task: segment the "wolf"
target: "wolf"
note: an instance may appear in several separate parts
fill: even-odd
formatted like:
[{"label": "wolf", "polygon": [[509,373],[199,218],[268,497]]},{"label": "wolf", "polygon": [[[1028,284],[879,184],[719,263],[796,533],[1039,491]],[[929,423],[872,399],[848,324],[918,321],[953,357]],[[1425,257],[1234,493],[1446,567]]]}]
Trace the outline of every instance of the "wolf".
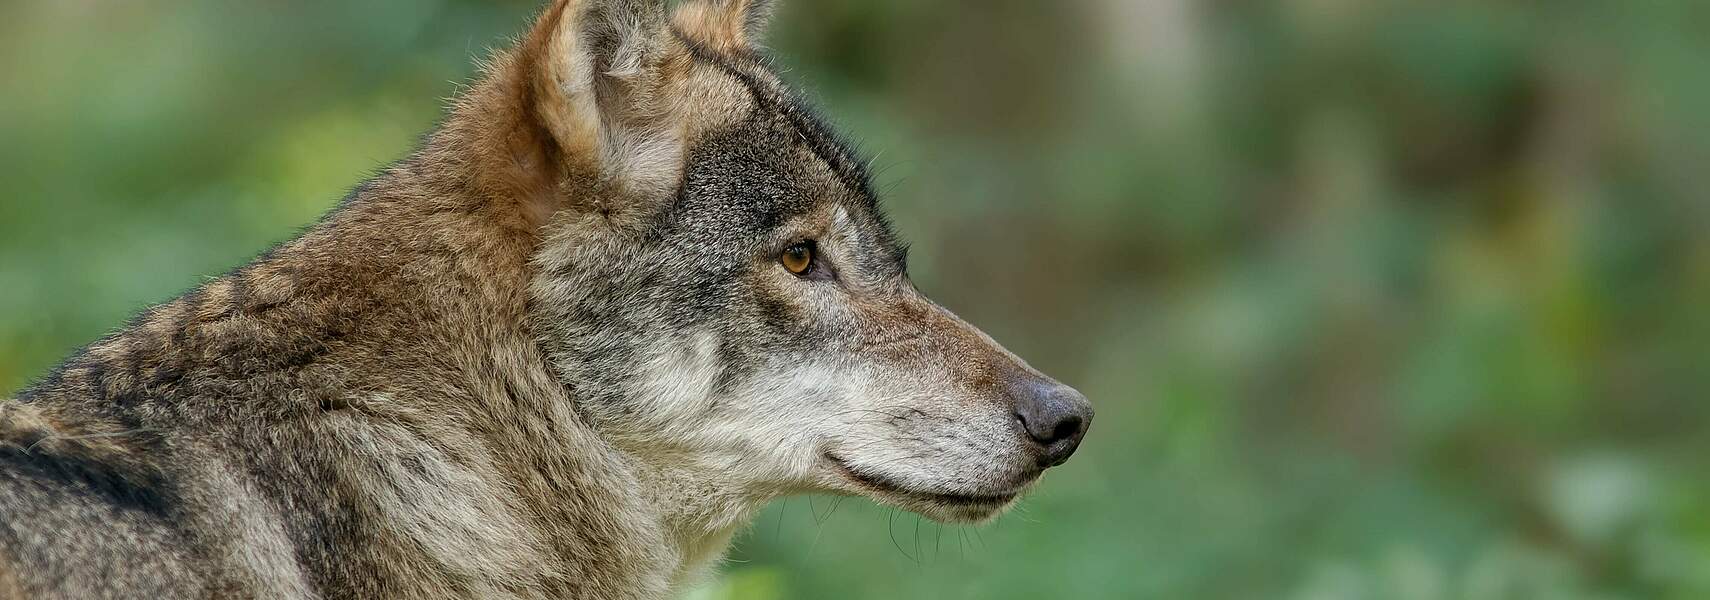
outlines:
[{"label": "wolf", "polygon": [[81,351],[0,408],[0,598],[508,598],[651,599],[673,597],[703,578],[758,509],[772,499],[803,493],[858,495],[949,523],[990,519],[1076,450],[1094,417],[1089,402],[916,291],[908,276],[905,248],[882,214],[864,163],[782,83],[759,47],[771,6],[762,0],[557,0],[511,48],[497,53],[416,151],[361,185],[314,226],[249,263],[156,307]]}]

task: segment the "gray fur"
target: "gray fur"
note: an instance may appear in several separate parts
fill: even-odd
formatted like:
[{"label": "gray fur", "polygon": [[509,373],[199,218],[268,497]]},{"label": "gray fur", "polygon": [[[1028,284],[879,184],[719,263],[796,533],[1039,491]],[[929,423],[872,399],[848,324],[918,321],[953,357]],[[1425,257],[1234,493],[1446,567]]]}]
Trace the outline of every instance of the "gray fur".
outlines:
[{"label": "gray fur", "polygon": [[[668,27],[659,2],[560,0],[516,49],[502,56],[416,153],[370,181],[303,236],[140,317],[75,355],[17,398],[0,403],[0,598],[665,598],[679,593],[705,574],[756,510],[774,498],[805,492],[859,494],[946,521],[976,521],[996,515],[1078,443],[1092,416],[1086,403],[916,291],[907,276],[906,253],[880,211],[861,162],[788,92],[755,51],[729,45],[751,37],[763,14],[768,4],[724,1],[685,8]],[[792,274],[778,260],[785,248],[809,242],[817,252],[813,270]]]}]

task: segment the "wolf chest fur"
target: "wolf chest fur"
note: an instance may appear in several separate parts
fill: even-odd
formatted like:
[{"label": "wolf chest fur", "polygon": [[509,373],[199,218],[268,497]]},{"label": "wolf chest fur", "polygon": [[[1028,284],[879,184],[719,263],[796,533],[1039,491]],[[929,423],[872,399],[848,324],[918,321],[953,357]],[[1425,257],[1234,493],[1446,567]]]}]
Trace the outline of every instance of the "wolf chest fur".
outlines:
[{"label": "wolf chest fur", "polygon": [[673,8],[644,0],[559,0],[509,50],[499,53],[416,151],[363,185],[300,237],[139,317],[79,352],[18,397],[0,403],[0,598],[668,598],[695,583],[763,504],[800,492],[860,495],[944,521],[979,521],[996,515],[1076,448],[1093,418],[1089,403],[920,294],[908,280],[905,250],[880,211],[864,165],[782,84],[756,46],[770,7],[760,0],[693,0]]}]

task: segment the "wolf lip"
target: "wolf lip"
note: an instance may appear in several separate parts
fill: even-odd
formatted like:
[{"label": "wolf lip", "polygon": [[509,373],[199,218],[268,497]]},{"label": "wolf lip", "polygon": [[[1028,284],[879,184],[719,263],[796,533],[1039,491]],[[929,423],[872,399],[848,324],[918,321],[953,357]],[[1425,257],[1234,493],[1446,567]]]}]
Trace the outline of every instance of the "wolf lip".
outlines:
[{"label": "wolf lip", "polygon": [[916,489],[880,475],[860,471],[839,457],[826,451],[823,456],[838,469],[843,476],[869,490],[910,499],[956,505],[975,506],[998,506],[1009,502],[1019,495],[1019,491],[1004,492],[985,494],[969,494],[937,492]]}]

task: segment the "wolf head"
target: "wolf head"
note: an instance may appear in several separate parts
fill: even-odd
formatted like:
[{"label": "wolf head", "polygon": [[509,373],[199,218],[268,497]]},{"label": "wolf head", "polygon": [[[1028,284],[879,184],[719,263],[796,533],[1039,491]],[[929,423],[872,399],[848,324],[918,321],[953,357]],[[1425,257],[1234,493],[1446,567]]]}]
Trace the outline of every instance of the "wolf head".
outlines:
[{"label": "wolf head", "polygon": [[908,278],[905,249],[882,215],[862,162],[784,86],[754,45],[770,9],[763,0],[696,0],[668,14],[661,1],[571,0],[554,4],[503,67],[522,75],[511,88],[532,128],[503,141],[515,150],[512,167],[546,174],[534,199],[542,237],[530,290],[530,326],[584,418],[617,447],[639,461],[716,474],[721,484],[758,498],[801,492],[857,493],[943,521],[981,520],[1001,512],[1047,468],[1066,461],[1089,427],[1093,410],[1078,392],[1047,377],[916,290]]}]

